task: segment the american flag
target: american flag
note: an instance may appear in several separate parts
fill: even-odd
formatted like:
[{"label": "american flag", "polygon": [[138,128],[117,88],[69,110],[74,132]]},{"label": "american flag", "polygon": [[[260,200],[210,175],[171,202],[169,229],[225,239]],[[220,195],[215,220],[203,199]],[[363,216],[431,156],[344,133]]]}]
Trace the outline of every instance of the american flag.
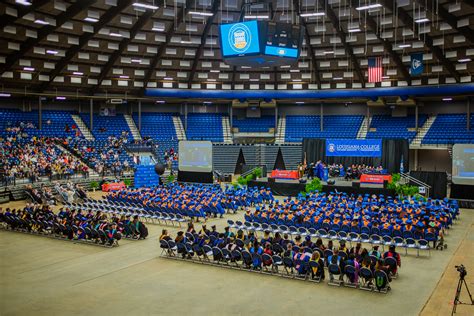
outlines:
[{"label": "american flag", "polygon": [[368,82],[373,83],[382,81],[382,74],[383,70],[382,65],[382,58],[380,57],[370,57],[372,58],[368,58]]}]

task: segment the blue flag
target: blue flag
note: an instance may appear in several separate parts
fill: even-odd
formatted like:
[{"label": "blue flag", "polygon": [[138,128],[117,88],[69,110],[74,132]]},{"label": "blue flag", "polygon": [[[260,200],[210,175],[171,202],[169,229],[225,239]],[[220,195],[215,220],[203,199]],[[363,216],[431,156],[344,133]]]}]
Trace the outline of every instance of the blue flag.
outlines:
[{"label": "blue flag", "polygon": [[411,76],[417,76],[422,74],[424,70],[423,59],[423,53],[413,53],[415,54],[411,54],[411,61],[410,72]]}]

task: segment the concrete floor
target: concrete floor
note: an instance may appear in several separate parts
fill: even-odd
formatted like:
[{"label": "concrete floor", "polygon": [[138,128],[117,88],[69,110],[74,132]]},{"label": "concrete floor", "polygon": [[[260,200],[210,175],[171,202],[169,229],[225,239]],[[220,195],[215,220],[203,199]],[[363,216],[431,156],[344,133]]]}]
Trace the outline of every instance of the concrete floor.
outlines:
[{"label": "concrete floor", "polygon": [[[473,292],[474,267],[472,260],[474,211],[466,210],[462,212],[462,220],[457,223],[447,237],[448,249],[442,252],[433,251],[431,257],[402,256],[402,265],[399,278],[392,283],[392,291],[387,295],[345,288],[330,287],[325,283],[317,284],[264,275],[160,258],[160,251],[157,239],[163,226],[148,224],[150,235],[146,241],[121,241],[119,248],[108,249],[0,230],[0,315],[162,315],[166,314],[217,315],[287,315],[293,313],[300,315],[323,313],[359,315],[418,315],[423,308],[423,315],[445,315],[449,314],[457,283],[457,275],[453,265],[463,262],[468,268],[468,283]],[[458,315],[472,314],[472,306],[458,307]],[[226,218],[209,221],[222,229],[226,223]],[[243,218],[242,214],[226,216],[231,219],[237,220]],[[174,234],[178,229],[168,229]],[[460,256],[459,262],[453,262]]]}]

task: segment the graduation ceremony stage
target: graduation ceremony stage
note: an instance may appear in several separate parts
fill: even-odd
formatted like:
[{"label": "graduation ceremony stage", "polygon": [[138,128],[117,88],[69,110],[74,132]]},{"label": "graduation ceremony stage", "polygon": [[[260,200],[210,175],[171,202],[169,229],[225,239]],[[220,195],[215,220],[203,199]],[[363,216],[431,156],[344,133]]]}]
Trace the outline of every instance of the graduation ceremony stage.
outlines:
[{"label": "graduation ceremony stage", "polygon": [[[322,192],[342,192],[350,194],[376,194],[393,195],[396,193],[392,190],[386,189],[380,184],[369,184],[361,183],[358,181],[349,181],[337,179],[334,184],[329,184],[322,180],[323,187]],[[293,180],[275,179],[273,182],[271,178],[262,178],[248,182],[248,187],[269,187],[274,195],[285,196],[296,196],[301,192],[305,190],[306,183],[302,183],[298,180]]]}]

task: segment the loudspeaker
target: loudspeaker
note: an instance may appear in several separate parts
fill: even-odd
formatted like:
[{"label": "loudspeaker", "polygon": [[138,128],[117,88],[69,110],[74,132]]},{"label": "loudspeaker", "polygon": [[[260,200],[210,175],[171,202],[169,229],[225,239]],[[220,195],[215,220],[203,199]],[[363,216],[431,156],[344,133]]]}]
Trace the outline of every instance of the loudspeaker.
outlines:
[{"label": "loudspeaker", "polygon": [[327,185],[334,185],[335,184],[335,180],[331,179],[330,178],[327,182]]},{"label": "loudspeaker", "polygon": [[275,178],[273,178],[269,177],[268,180],[269,183],[275,183]]},{"label": "loudspeaker", "polygon": [[159,175],[163,175],[165,171],[165,165],[160,163],[156,163],[154,167],[155,173]]},{"label": "loudspeaker", "polygon": [[359,189],[360,187],[360,182],[352,182],[352,187],[355,188]]},{"label": "loudspeaker", "polygon": [[305,179],[299,179],[299,183],[304,184],[308,181]]}]

